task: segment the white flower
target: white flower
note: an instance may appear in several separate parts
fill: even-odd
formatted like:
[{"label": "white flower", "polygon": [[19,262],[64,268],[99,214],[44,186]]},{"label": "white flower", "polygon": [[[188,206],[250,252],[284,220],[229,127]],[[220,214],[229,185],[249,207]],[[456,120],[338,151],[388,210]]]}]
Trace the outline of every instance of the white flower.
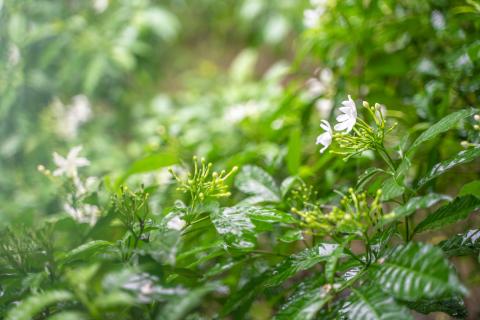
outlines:
[{"label": "white flower", "polygon": [[304,17],[303,22],[306,28],[313,28],[317,26],[320,20],[320,19],[324,12],[324,8],[318,8],[314,9],[308,9],[304,11]]},{"label": "white flower", "polygon": [[328,118],[333,107],[333,102],[331,99],[327,99],[321,98],[323,99],[319,99],[315,102],[315,106],[320,115],[321,118]]},{"label": "white flower", "polygon": [[90,119],[92,115],[91,105],[87,96],[83,95],[77,95],[72,98],[72,103],[65,107],[59,99],[55,99],[52,106],[54,112],[57,120],[57,133],[65,138],[70,139],[77,137],[79,127]]},{"label": "white flower", "polygon": [[98,207],[94,205],[86,204],[80,206],[76,208],[65,202],[64,206],[64,210],[75,220],[81,223],[88,223],[93,226],[96,222],[99,216],[99,211]]},{"label": "white flower", "polygon": [[67,156],[65,157],[60,156],[58,153],[54,152],[53,155],[54,161],[57,167],[57,168],[53,173],[54,176],[58,176],[65,175],[72,178],[77,179],[77,171],[78,167],[88,166],[90,163],[88,159],[79,156],[80,151],[82,150],[82,146],[76,146],[70,150]]},{"label": "white flower", "polygon": [[97,13],[101,13],[107,9],[109,5],[109,0],[93,0],[93,2],[92,4],[94,9]]},{"label": "white flower", "polygon": [[264,107],[260,102],[254,101],[248,101],[246,102],[233,105],[227,109],[224,115],[224,119],[228,122],[232,123],[236,123],[240,122],[244,119],[254,117],[258,115]]},{"label": "white flower", "polygon": [[168,221],[167,226],[168,229],[180,231],[185,226],[186,222],[177,216],[174,217]]},{"label": "white flower", "polygon": [[321,17],[324,13],[326,9],[326,6],[327,0],[311,0],[310,3],[312,5],[313,9],[308,9],[304,11],[304,25],[308,28],[313,28],[317,26]]},{"label": "white flower", "polygon": [[320,153],[323,153],[330,145],[332,141],[333,135],[333,133],[329,122],[325,120],[322,120],[321,123],[320,127],[325,130],[325,132],[318,136],[316,142],[316,144],[321,144],[324,146],[323,147],[320,151]]},{"label": "white flower", "polygon": [[353,128],[356,122],[357,116],[357,112],[355,103],[352,99],[350,95],[348,95],[348,99],[342,102],[343,107],[338,108],[343,113],[335,119],[339,122],[333,127],[337,131],[341,131],[345,130],[346,133],[350,132]]},{"label": "white flower", "polygon": [[444,30],[446,26],[445,18],[443,14],[439,11],[438,10],[434,10],[431,15],[431,22],[434,29],[438,31],[439,30]]},{"label": "white flower", "polygon": [[8,56],[7,60],[9,65],[12,66],[13,66],[17,65],[20,61],[21,57],[21,53],[19,47],[14,44],[10,44],[8,51]]}]

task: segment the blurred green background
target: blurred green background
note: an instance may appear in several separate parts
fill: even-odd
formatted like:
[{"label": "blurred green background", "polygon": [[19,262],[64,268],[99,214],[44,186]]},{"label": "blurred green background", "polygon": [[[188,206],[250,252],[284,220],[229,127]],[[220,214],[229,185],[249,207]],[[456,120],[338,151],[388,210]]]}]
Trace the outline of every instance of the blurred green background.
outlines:
[{"label": "blurred green background", "polygon": [[[162,183],[166,180],[164,167],[189,161],[192,155],[204,156],[221,168],[250,163],[260,165],[280,179],[292,175],[308,178],[319,187],[320,196],[330,195],[333,188],[344,188],[374,160],[373,155],[365,154],[347,163],[332,154],[319,154],[315,142],[320,119],[335,118],[331,110],[349,95],[388,106],[388,116],[400,124],[387,143],[400,152],[409,135],[414,136],[449,113],[459,109],[478,105],[480,94],[480,1],[358,0],[331,1],[265,0],[94,0],[90,1],[0,0],[0,226],[16,222],[34,225],[38,218],[62,212],[62,198],[57,195],[58,188],[37,171],[38,164],[53,169],[52,152],[65,155],[74,146],[83,145],[82,153],[92,162],[84,171],[93,176],[103,176],[106,190],[121,184]],[[465,127],[422,149],[415,170],[421,172],[462,149],[461,141],[480,142],[472,120]],[[479,177],[479,164],[474,162],[444,176],[428,186],[429,190],[455,195],[462,184]]]}]

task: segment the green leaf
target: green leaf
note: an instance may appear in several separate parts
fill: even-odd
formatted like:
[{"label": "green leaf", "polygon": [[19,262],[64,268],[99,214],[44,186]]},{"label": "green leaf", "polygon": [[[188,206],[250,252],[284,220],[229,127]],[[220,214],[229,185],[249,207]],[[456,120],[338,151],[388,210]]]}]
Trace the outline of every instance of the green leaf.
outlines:
[{"label": "green leaf", "polygon": [[399,185],[393,177],[392,177],[385,180],[382,185],[382,195],[381,197],[382,201],[387,201],[391,199],[395,198],[401,195],[405,192],[405,187]]},{"label": "green leaf", "polygon": [[324,283],[324,279],[320,277],[314,279],[309,279],[299,284],[293,294],[289,297],[287,301],[280,309],[274,318],[277,320],[305,320],[316,319],[316,315],[321,308],[332,298],[322,286]]},{"label": "green leaf", "polygon": [[361,191],[367,182],[368,183],[376,174],[381,173],[385,173],[385,171],[381,169],[377,168],[368,168],[364,173],[359,176],[357,181],[356,190],[357,190]]},{"label": "green leaf", "polygon": [[447,201],[452,199],[449,196],[433,193],[428,194],[428,195],[411,198],[407,203],[394,209],[391,213],[384,215],[381,219],[380,223],[383,225],[393,222],[405,217],[409,216],[413,213],[420,209],[428,208],[436,204],[441,201],[447,200]]},{"label": "green leaf", "polygon": [[281,193],[273,178],[269,174],[259,167],[247,165],[243,167],[240,173],[236,176],[235,185],[238,189],[247,194],[253,196],[248,202],[251,204],[263,202],[279,202],[281,198]]},{"label": "green leaf", "polygon": [[413,309],[420,313],[424,314],[428,314],[434,312],[443,312],[457,319],[464,319],[467,317],[468,313],[463,300],[461,296],[453,296],[455,297],[445,299],[437,300],[422,300],[414,302],[407,303],[407,306],[411,309]]},{"label": "green leaf", "polygon": [[230,314],[235,311],[245,314],[253,301],[256,295],[260,293],[264,289],[263,284],[266,280],[268,276],[269,271],[268,270],[256,275],[254,274],[241,288],[230,295],[222,309],[221,314],[224,316]]},{"label": "green leaf", "polygon": [[333,283],[334,281],[337,266],[338,260],[339,262],[340,257],[342,257],[344,253],[344,246],[342,245],[343,246],[338,246],[332,253],[328,259],[325,265],[325,276],[328,283]]},{"label": "green leaf", "polygon": [[115,183],[117,187],[121,185],[128,177],[134,174],[149,172],[173,165],[178,163],[178,158],[176,154],[170,151],[161,152],[155,153],[134,162],[123,176],[118,179]]},{"label": "green leaf", "polygon": [[160,311],[156,318],[158,320],[178,320],[185,319],[189,312],[199,305],[200,305],[204,297],[204,296],[218,288],[218,284],[208,284],[201,287],[193,289],[184,295],[171,299]]},{"label": "green leaf", "polygon": [[464,233],[456,235],[451,238],[441,242],[438,245],[445,253],[448,257],[453,256],[458,256],[471,255],[478,256],[480,252],[480,229],[473,229]]},{"label": "green leaf", "polygon": [[89,317],[85,314],[80,312],[70,311],[65,311],[63,312],[57,313],[54,315],[48,318],[48,320],[87,320],[88,318]]},{"label": "green leaf", "polygon": [[283,242],[289,243],[303,239],[303,235],[302,230],[288,230],[279,237],[278,239]]},{"label": "green leaf", "polygon": [[431,126],[418,137],[412,144],[406,154],[412,153],[423,143],[434,138],[440,134],[445,132],[455,127],[460,120],[467,118],[474,115],[477,111],[477,109],[469,108],[452,113],[443,118],[439,121]]},{"label": "green leaf", "polygon": [[480,198],[480,180],[476,180],[474,181],[473,181],[464,185],[461,189],[459,193],[459,196],[473,195],[477,197],[478,198]]},{"label": "green leaf", "polygon": [[440,134],[445,132],[455,127],[460,120],[467,118],[473,115],[477,112],[477,109],[471,108],[461,110],[448,115],[436,123],[431,126],[418,137],[413,143],[407,151],[403,160],[397,169],[396,174],[397,177],[401,177],[404,176],[411,165],[411,160],[417,149],[421,144],[425,142],[434,138]]},{"label": "green leaf", "polygon": [[255,226],[248,215],[245,207],[228,207],[211,211],[211,220],[217,231],[223,238],[227,244],[235,248],[242,249],[254,248],[256,241]]},{"label": "green leaf", "polygon": [[323,243],[314,247],[305,249],[299,253],[291,256],[272,269],[270,274],[266,280],[265,285],[267,287],[279,285],[286,280],[300,271],[309,269],[319,263],[326,260],[334,253],[338,246],[337,244]]},{"label": "green leaf", "polygon": [[61,290],[56,290],[54,291],[50,291],[44,292],[38,295],[31,296],[25,299],[18,305],[13,308],[6,316],[6,320],[30,320],[34,318],[34,316],[48,306],[59,302],[73,299],[73,296],[70,292]]},{"label": "green leaf", "polygon": [[280,188],[282,198],[285,197],[295,184],[297,182],[301,180],[296,176],[291,176],[282,181]]},{"label": "green leaf", "polygon": [[302,149],[301,132],[300,128],[296,128],[291,131],[288,144],[288,150],[286,158],[287,163],[287,167],[289,171],[292,175],[298,174],[299,168],[301,164]]},{"label": "green leaf", "polygon": [[406,245],[401,245],[393,249],[384,261],[380,260],[380,267],[372,274],[375,281],[380,288],[385,292],[392,295],[396,298],[407,301],[415,301],[421,299],[425,299],[440,298],[455,293],[465,293],[465,288],[463,287],[440,249],[431,245],[411,242]]},{"label": "green leaf", "polygon": [[108,248],[112,247],[112,244],[110,242],[101,240],[95,240],[90,242],[83,244],[67,253],[60,261],[60,262],[65,264],[73,261],[82,260],[86,260],[90,259],[96,255],[104,252]]},{"label": "green leaf", "polygon": [[417,185],[417,189],[421,187],[433,179],[441,175],[452,168],[462,164],[467,163],[472,161],[476,158],[480,156],[480,146],[475,148],[471,148],[466,150],[463,150],[450,159],[441,162],[435,165],[430,171],[427,175],[420,179]]},{"label": "green leaf", "polygon": [[418,233],[430,230],[437,229],[446,225],[451,224],[464,219],[468,217],[470,213],[480,208],[480,199],[473,196],[465,196],[463,197],[458,197],[452,202],[440,208],[436,211],[429,215],[422,221],[417,225],[414,231],[416,233]]},{"label": "green leaf", "polygon": [[385,294],[378,288],[374,286],[368,287],[361,287],[358,289],[352,289],[352,293],[347,300],[345,308],[341,311],[350,319],[361,320],[408,320],[413,319],[407,308],[398,304],[393,297]]}]

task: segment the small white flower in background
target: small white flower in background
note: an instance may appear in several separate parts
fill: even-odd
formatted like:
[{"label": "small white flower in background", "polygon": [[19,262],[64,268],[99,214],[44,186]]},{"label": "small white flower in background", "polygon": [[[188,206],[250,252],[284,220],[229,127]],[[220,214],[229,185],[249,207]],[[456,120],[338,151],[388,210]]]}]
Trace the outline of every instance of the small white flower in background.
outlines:
[{"label": "small white flower in background", "polygon": [[333,107],[333,102],[331,99],[321,98],[322,99],[318,99],[315,103],[315,106],[321,118],[328,118],[330,114]]},{"label": "small white flower in background", "polygon": [[380,118],[386,119],[387,115],[387,109],[385,105],[376,103],[375,106],[375,112],[377,117]]},{"label": "small white flower in background", "polygon": [[21,56],[20,49],[14,44],[10,44],[9,48],[8,49],[8,56],[7,60],[9,65],[11,66],[15,66],[16,65],[20,62]]},{"label": "small white flower in background", "polygon": [[168,229],[180,231],[186,224],[186,222],[177,216],[174,217],[168,221],[167,226]]},{"label": "small white flower in background", "polygon": [[93,0],[92,3],[92,5],[96,13],[100,13],[99,14],[103,12],[108,8],[109,4],[109,0]]},{"label": "small white flower in background", "polygon": [[306,81],[307,96],[311,99],[315,98],[324,93],[332,86],[333,75],[331,69],[325,68],[320,71],[317,69],[315,72],[315,76]]},{"label": "small white flower in background", "polygon": [[226,110],[224,116],[225,120],[231,123],[236,123],[240,122],[246,118],[253,117],[259,114],[263,107],[260,102],[254,101],[249,101],[233,105]]},{"label": "small white flower in background", "polygon": [[444,30],[446,26],[446,24],[444,16],[440,11],[436,10],[434,10],[431,15],[431,22],[434,29],[438,31],[440,30]]},{"label": "small white flower in background", "polygon": [[64,210],[75,220],[81,223],[87,223],[93,226],[97,222],[99,215],[99,210],[97,206],[88,204],[84,204],[78,207],[74,207],[67,203],[64,203]]},{"label": "small white flower in background", "polygon": [[77,169],[80,167],[88,166],[90,164],[89,160],[83,157],[79,157],[79,153],[82,151],[82,146],[76,146],[70,150],[67,156],[63,157],[54,151],[53,158],[55,163],[57,167],[52,174],[55,176],[59,176],[64,175],[68,177],[75,178],[75,180],[78,176]]},{"label": "small white flower in background", "polygon": [[322,120],[321,123],[320,127],[326,131],[317,137],[316,144],[320,144],[324,146],[323,147],[320,151],[320,153],[323,153],[330,145],[332,141],[333,135],[333,133],[329,122],[325,120]]},{"label": "small white flower in background", "polygon": [[321,16],[325,13],[327,0],[311,0],[310,3],[313,8],[314,9],[308,9],[304,11],[304,18],[303,20],[305,27],[309,28],[313,28],[317,26],[320,20]]},{"label": "small white flower in background", "polygon": [[87,122],[91,118],[92,114],[91,105],[88,98],[84,95],[77,95],[72,98],[72,102],[69,106],[64,106],[62,102],[57,98],[54,101],[52,107],[56,116],[57,120],[57,130],[59,134],[65,138],[70,139],[75,138],[78,134],[78,130],[81,125]]},{"label": "small white flower in background", "polygon": [[335,119],[339,122],[333,127],[337,131],[341,131],[345,130],[346,133],[349,133],[353,128],[356,122],[357,116],[357,112],[355,103],[352,99],[350,95],[348,95],[348,99],[342,102],[343,107],[338,108],[342,114]]}]

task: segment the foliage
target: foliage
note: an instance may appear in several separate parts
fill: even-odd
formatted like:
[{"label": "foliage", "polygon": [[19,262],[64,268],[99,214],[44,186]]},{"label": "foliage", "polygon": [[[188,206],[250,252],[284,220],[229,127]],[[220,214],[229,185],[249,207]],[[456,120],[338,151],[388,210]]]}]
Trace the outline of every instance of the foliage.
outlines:
[{"label": "foliage", "polygon": [[2,217],[0,224],[0,319],[414,319],[420,313],[441,312],[455,318],[478,318],[480,311],[476,305],[480,258],[479,210],[480,206],[480,81],[475,75],[480,71],[480,4],[476,1],[355,0],[269,1],[265,0],[133,1],[22,1],[0,0],[0,51],[1,185]]}]

